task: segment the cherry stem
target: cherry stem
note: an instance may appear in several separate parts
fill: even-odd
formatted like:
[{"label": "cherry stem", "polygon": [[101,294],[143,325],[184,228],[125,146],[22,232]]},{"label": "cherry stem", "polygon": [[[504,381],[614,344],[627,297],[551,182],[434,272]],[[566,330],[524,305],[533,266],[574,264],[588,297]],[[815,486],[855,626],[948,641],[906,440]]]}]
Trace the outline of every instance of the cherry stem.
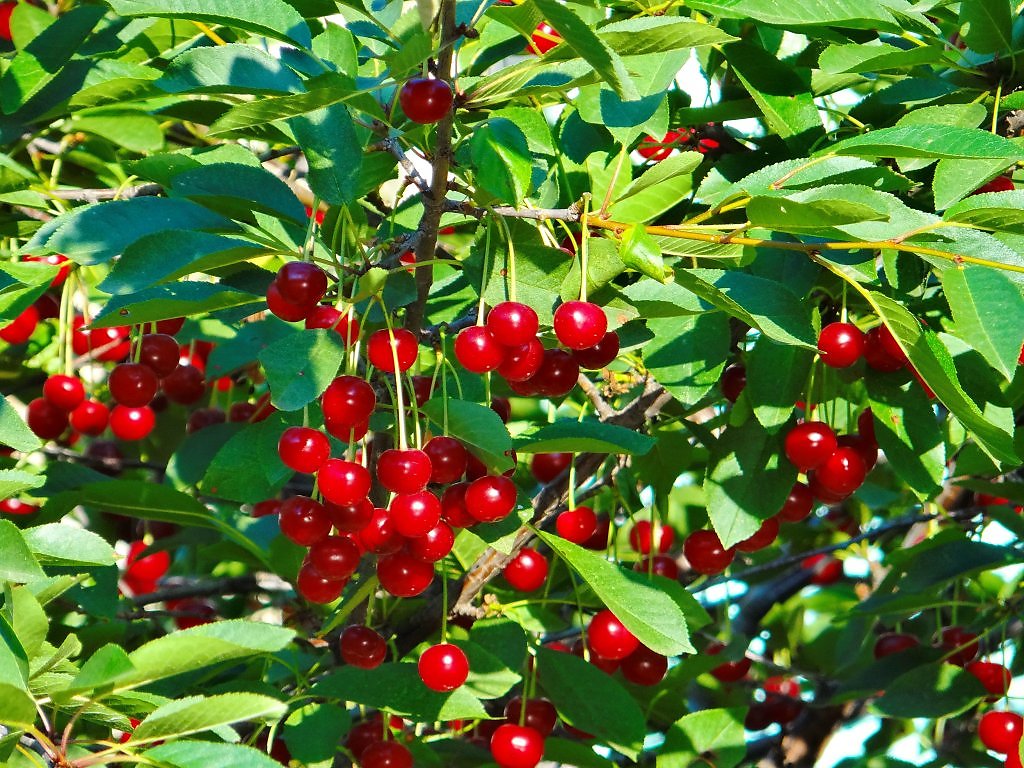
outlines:
[{"label": "cherry stem", "polygon": [[314,195],[311,207],[311,213],[308,218],[307,227],[301,251],[302,260],[306,261],[310,261],[314,250],[314,234],[316,223],[316,215],[319,209],[320,199],[318,196]]},{"label": "cherry stem", "polygon": [[573,453],[570,461],[568,479],[568,489],[567,510],[574,510],[576,505],[575,503],[576,467],[576,454]]},{"label": "cherry stem", "polygon": [[[418,400],[415,393],[415,388],[413,384],[411,372],[407,371],[406,376],[410,386],[411,397],[410,398],[410,405],[413,415],[414,422],[415,444],[417,449],[422,448],[422,435],[420,421]],[[396,385],[401,387],[401,382],[399,379],[399,374],[396,374]]]},{"label": "cherry stem", "polygon": [[485,294],[487,285],[489,281],[488,266],[488,260],[490,255],[492,226],[491,220],[489,220],[486,229],[484,250],[482,262],[482,274],[476,324],[481,327],[484,323],[485,311]]},{"label": "cherry stem", "polygon": [[507,293],[509,300],[513,302],[517,301],[517,284],[515,254],[515,249],[512,237],[507,223],[503,217],[497,217],[498,222],[503,231],[507,245],[506,260],[506,277]]},{"label": "cherry stem", "polygon": [[590,198],[589,194],[585,194],[583,198],[583,207],[580,252],[581,277],[580,300],[584,302],[587,301],[587,292],[589,277],[588,269],[589,245],[589,231],[587,223],[590,205]]},{"label": "cherry stem", "polygon": [[397,406],[397,425],[400,449],[404,451],[408,449],[404,409],[404,396],[396,342],[390,316],[382,300],[378,297],[376,298],[383,312],[389,337],[391,353],[394,367],[395,385],[395,399]]},{"label": "cherry stem", "polygon": [[442,610],[441,623],[441,642],[447,642],[447,629],[449,605],[448,598],[448,584],[447,561],[447,555],[440,561],[441,569]]},{"label": "cherry stem", "polygon": [[442,331],[440,338],[441,346],[431,383],[430,391],[433,392],[435,384],[439,374],[441,378],[442,398],[442,425],[443,435],[448,436],[448,398],[447,377],[444,372],[443,368],[445,356],[444,351],[446,340]]},{"label": "cherry stem", "polygon": [[60,367],[65,375],[71,375],[71,368],[72,350],[70,342],[72,335],[71,321],[73,313],[71,309],[71,284],[72,274],[69,275],[62,288],[59,320],[60,324],[59,333],[63,335],[58,349]]}]

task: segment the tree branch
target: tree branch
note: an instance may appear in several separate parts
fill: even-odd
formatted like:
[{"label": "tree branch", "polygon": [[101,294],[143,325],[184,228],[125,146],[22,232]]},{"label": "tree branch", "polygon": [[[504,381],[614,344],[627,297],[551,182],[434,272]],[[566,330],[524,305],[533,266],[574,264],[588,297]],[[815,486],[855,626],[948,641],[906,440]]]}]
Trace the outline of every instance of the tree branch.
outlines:
[{"label": "tree branch", "polygon": [[199,597],[222,596],[228,594],[246,594],[265,590],[269,587],[261,584],[254,574],[236,577],[229,577],[187,584],[171,585],[150,593],[136,595],[131,598],[131,602],[138,607],[178,599]]}]

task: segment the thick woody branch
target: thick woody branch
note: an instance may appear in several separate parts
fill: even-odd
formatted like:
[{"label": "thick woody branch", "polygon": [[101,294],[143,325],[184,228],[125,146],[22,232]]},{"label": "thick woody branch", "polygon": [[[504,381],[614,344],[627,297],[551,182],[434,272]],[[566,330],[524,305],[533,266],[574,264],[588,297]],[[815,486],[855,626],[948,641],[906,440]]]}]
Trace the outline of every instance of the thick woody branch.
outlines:
[{"label": "thick woody branch", "polygon": [[367,147],[368,151],[384,151],[389,152],[395,157],[406,176],[419,190],[423,195],[430,195],[434,194],[429,183],[423,177],[395,138],[388,138]]},{"label": "thick woody branch", "polygon": [[131,598],[133,605],[142,606],[174,600],[189,598],[219,596],[231,594],[247,594],[264,590],[254,575],[238,576],[192,583],[168,586],[151,593],[136,595]]}]

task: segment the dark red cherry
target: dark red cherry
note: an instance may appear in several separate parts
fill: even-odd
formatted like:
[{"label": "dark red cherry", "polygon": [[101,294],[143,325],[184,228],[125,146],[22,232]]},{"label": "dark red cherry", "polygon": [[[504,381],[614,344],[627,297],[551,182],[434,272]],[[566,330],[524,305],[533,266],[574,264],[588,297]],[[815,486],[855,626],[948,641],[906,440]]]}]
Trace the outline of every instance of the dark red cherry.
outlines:
[{"label": "dark red cherry", "polygon": [[246,402],[235,402],[230,406],[227,417],[229,422],[236,423],[250,422],[256,414],[258,410],[257,404]]},{"label": "dark red cherry", "polygon": [[85,435],[96,436],[102,434],[108,425],[109,417],[109,410],[105,404],[95,400],[86,400],[70,413],[70,422],[72,429]]},{"label": "dark red cherry", "polygon": [[771,545],[775,540],[779,532],[780,523],[777,517],[772,517],[763,521],[757,532],[745,540],[735,545],[735,548],[740,551],[749,553],[758,551]]},{"label": "dark red cherry", "polygon": [[344,590],[348,580],[336,580],[325,577],[307,563],[300,567],[296,581],[296,589],[303,598],[310,602],[321,604],[329,603],[338,599]]},{"label": "dark red cherry", "polygon": [[544,748],[544,736],[533,728],[507,722],[496,729],[490,740],[490,751],[495,763],[501,768],[535,768],[543,758]]},{"label": "dark red cherry", "polygon": [[[745,656],[738,660],[725,662],[711,669],[711,675],[721,682],[732,683],[744,679],[752,666],[751,660]],[[708,645],[705,652],[711,655],[716,655],[727,649],[725,645],[716,641]]]},{"label": "dark red cherry", "polygon": [[372,387],[361,378],[346,375],[337,378],[328,386],[321,398],[321,403],[325,418],[329,418],[342,425],[353,426],[367,420],[373,412],[376,405],[376,396]]},{"label": "dark red cherry", "polygon": [[870,368],[883,372],[892,372],[902,369],[906,363],[902,360],[889,354],[887,347],[883,344],[881,339],[884,326],[869,329],[864,338],[864,357],[867,364]]},{"label": "dark red cherry", "polygon": [[617,661],[625,658],[635,651],[640,645],[639,641],[633,634],[610,610],[604,609],[595,615],[588,626],[586,635],[589,648],[595,653],[606,659]]},{"label": "dark red cherry", "polygon": [[120,362],[128,356],[131,350],[131,344],[129,340],[130,329],[126,327],[114,327],[110,328],[92,329],[89,333],[89,340],[93,355],[96,359],[106,362]]},{"label": "dark red cherry", "polygon": [[441,505],[439,500],[433,493],[424,490],[412,493],[396,495],[390,504],[389,509],[390,516],[396,528],[401,535],[407,538],[416,538],[425,535],[439,523],[441,514]]},{"label": "dark red cherry", "polygon": [[561,36],[548,22],[541,22],[537,27],[531,37],[531,42],[527,49],[537,54],[544,54],[551,50],[562,42]]},{"label": "dark red cherry", "polygon": [[186,426],[186,433],[192,434],[208,427],[218,424],[222,424],[226,422],[226,415],[223,410],[219,408],[212,407],[210,408],[201,408],[194,411],[190,414]]},{"label": "dark red cherry", "polygon": [[424,535],[407,541],[407,548],[410,555],[426,562],[433,563],[441,560],[449,554],[454,546],[455,536],[453,529],[449,524],[442,520]]},{"label": "dark red cherry", "polygon": [[545,351],[544,360],[538,373],[526,382],[535,389],[536,393],[549,397],[561,397],[568,394],[576,385],[579,375],[579,366],[570,354],[561,349],[550,349]]},{"label": "dark red cherry", "polygon": [[449,643],[442,643],[428,648],[420,655],[417,666],[420,677],[429,689],[439,692],[449,692],[463,685],[468,677],[469,671],[469,662],[464,652],[459,647]]},{"label": "dark red cherry", "polygon": [[678,578],[680,572],[679,567],[675,560],[671,556],[665,555],[656,555],[637,562],[634,566],[634,570],[641,573],[646,574],[650,573],[674,580]]},{"label": "dark red cherry", "polygon": [[504,716],[508,722],[518,724],[522,718],[524,725],[535,730],[543,736],[550,735],[557,722],[557,711],[551,702],[545,698],[533,698],[526,701],[524,714],[523,710],[523,701],[521,696],[514,696],[506,705],[504,709]]},{"label": "dark red cherry", "polygon": [[374,507],[367,497],[353,505],[337,505],[327,502],[324,506],[335,528],[343,532],[355,533],[361,530],[369,523],[373,516]]},{"label": "dark red cherry", "polygon": [[731,403],[735,403],[746,386],[746,371],[744,365],[735,363],[728,366],[723,373],[719,383],[719,386],[724,397]]},{"label": "dark red cherry", "polygon": [[131,407],[119,405],[113,408],[110,414],[109,425],[115,437],[128,441],[138,441],[148,436],[155,426],[155,413],[148,407]]},{"label": "dark red cherry", "polygon": [[660,141],[650,135],[645,136],[637,148],[637,152],[644,158],[653,162],[659,162],[669,157],[673,149],[687,142],[691,135],[690,130],[682,129],[680,130],[669,130]]},{"label": "dark red cherry", "polygon": [[611,523],[610,518],[606,515],[598,515],[594,533],[580,546],[596,551],[606,550],[609,543],[609,536],[611,529]]},{"label": "dark red cherry", "polygon": [[[38,262],[59,267],[57,274],[50,283],[50,288],[58,288],[64,283],[72,268],[74,266],[64,254],[50,254],[43,256],[25,255],[20,258],[22,262]],[[18,4],[5,1],[0,8],[0,17],[3,21],[0,30],[0,36],[10,41],[9,24],[10,10]],[[8,30],[5,35],[3,31],[4,27]]]},{"label": "dark red cherry", "polygon": [[920,642],[917,637],[908,634],[889,632],[879,636],[874,644],[873,651],[874,658],[879,659],[919,646]]},{"label": "dark red cherry", "polygon": [[149,404],[155,395],[159,386],[159,381],[156,374],[150,367],[137,363],[123,363],[116,366],[111,373],[108,380],[108,386],[112,397],[118,404],[130,407],[141,407]]},{"label": "dark red cherry", "polygon": [[860,487],[866,477],[866,468],[859,452],[851,447],[839,447],[815,470],[815,477],[818,483],[827,491],[835,495],[848,495]]},{"label": "dark red cherry", "polygon": [[347,664],[364,669],[373,669],[379,666],[387,658],[387,644],[384,638],[372,628],[362,625],[352,625],[345,629],[340,638],[340,652],[343,661]]},{"label": "dark red cherry", "polygon": [[73,376],[56,374],[49,376],[42,386],[43,397],[53,405],[62,410],[68,412],[72,411],[85,401],[85,389],[81,380]]},{"label": "dark red cherry", "polygon": [[415,399],[418,407],[422,407],[431,397],[433,393],[434,384],[432,376],[422,376],[418,375],[411,377],[411,383],[412,395]]},{"label": "dark red cherry", "polygon": [[495,305],[487,315],[486,328],[499,343],[507,347],[520,347],[535,339],[539,328],[539,320],[537,314],[533,308],[523,303],[508,301]]},{"label": "dark red cherry", "polygon": [[784,446],[787,457],[800,471],[805,472],[820,466],[835,452],[838,446],[836,435],[829,426],[821,422],[809,421],[796,425],[787,433]]},{"label": "dark red cherry", "polygon": [[259,518],[274,515],[278,515],[280,511],[281,501],[276,499],[269,499],[253,504],[252,517]]},{"label": "dark red cherry", "polygon": [[205,378],[202,372],[196,367],[192,365],[179,365],[161,381],[161,386],[164,393],[172,402],[184,405],[193,404],[202,398],[206,392]]},{"label": "dark red cherry", "polygon": [[[586,506],[579,506],[574,509],[561,512],[556,519],[556,531],[562,538],[582,546],[593,536],[597,530],[598,524],[597,517],[591,508]],[[604,535],[607,537],[607,528]]]},{"label": "dark red cherry", "polygon": [[813,507],[813,495],[807,486],[798,482],[792,488],[778,515],[782,521],[794,523],[802,521],[810,515]]},{"label": "dark red cherry", "polygon": [[361,465],[354,462],[331,458],[327,460],[317,473],[317,481],[319,489],[324,498],[334,504],[342,506],[351,506],[359,503],[368,496],[372,483],[369,471]]},{"label": "dark red cherry", "polygon": [[546,484],[552,481],[568,468],[572,460],[573,454],[565,452],[557,453],[538,453],[533,455],[530,464],[531,473],[536,480],[542,484]]},{"label": "dark red cherry", "polygon": [[504,519],[515,509],[517,496],[515,485],[510,479],[504,476],[492,476],[488,475],[473,481],[466,490],[465,501],[467,511],[475,519],[481,522],[494,522]]},{"label": "dark red cherry", "polygon": [[412,367],[418,357],[418,344],[414,335],[406,329],[398,329],[393,331],[394,343],[388,329],[381,329],[371,334],[367,343],[367,359],[378,369],[392,373],[396,373],[396,359],[398,372],[403,372]]},{"label": "dark red cherry", "polygon": [[626,680],[637,685],[646,686],[651,686],[661,682],[667,671],[668,661],[667,657],[652,650],[641,644],[634,652],[622,660],[620,669]]},{"label": "dark red cherry", "polygon": [[149,547],[142,541],[135,541],[130,544],[129,551],[125,561],[125,572],[141,580],[155,582],[164,576],[169,569],[171,562],[170,554],[166,550],[157,551],[142,557],[139,556]]},{"label": "dark red cherry", "polygon": [[735,554],[735,548],[726,549],[722,544],[718,535],[712,530],[697,530],[690,534],[684,542],[683,552],[692,569],[700,574],[713,575],[723,572],[731,563]]},{"label": "dark red cherry", "polygon": [[[652,551],[653,533],[653,527],[650,521],[642,520],[635,523],[630,530],[629,535],[630,546],[636,551],[647,556]],[[663,553],[671,549],[675,536],[675,531],[671,527],[661,524],[659,528],[658,543],[658,552]]]},{"label": "dark red cherry", "polygon": [[510,586],[521,592],[532,592],[542,587],[546,581],[549,568],[547,559],[534,549],[525,547],[508,562],[503,571],[503,576]]},{"label": "dark red cherry", "polygon": [[565,346],[574,350],[581,350],[593,347],[603,339],[607,331],[607,318],[603,310],[595,304],[583,301],[569,301],[560,305],[554,313],[553,326],[558,340]]},{"label": "dark red cherry", "polygon": [[173,336],[165,334],[146,334],[141,338],[139,353],[139,363],[151,369],[158,378],[166,378],[178,367],[180,354],[177,342]]},{"label": "dark red cherry", "polygon": [[441,497],[442,513],[443,518],[450,526],[458,528],[467,528],[479,522],[466,511],[465,495],[470,483],[455,483],[447,488]]},{"label": "dark red cherry", "polygon": [[804,559],[801,563],[801,567],[812,572],[811,583],[822,586],[833,584],[840,580],[844,573],[841,561],[825,554],[818,554]]},{"label": "dark red cherry", "polygon": [[618,355],[620,348],[620,342],[618,334],[612,330],[605,334],[603,338],[594,345],[584,349],[576,349],[572,351],[572,357],[578,364],[580,368],[591,370],[599,370],[608,366]]},{"label": "dark red cherry", "polygon": [[423,446],[423,452],[428,457],[431,469],[429,481],[436,484],[445,484],[453,482],[462,477],[466,470],[468,454],[462,443],[456,439],[448,436],[435,436]]},{"label": "dark red cherry", "polygon": [[540,369],[544,360],[544,348],[539,339],[535,338],[520,346],[504,348],[503,359],[497,368],[498,373],[509,382],[523,382],[533,377]]},{"label": "dark red cherry", "polygon": [[282,533],[298,545],[308,547],[324,539],[329,535],[332,526],[330,518],[322,505],[309,497],[303,496],[296,496],[286,500],[281,504],[279,512],[279,524]]},{"label": "dark red cherry", "polygon": [[317,304],[327,292],[328,280],[326,273],[317,265],[307,262],[296,261],[287,263],[279,269],[274,281],[282,299],[292,304],[305,306]]},{"label": "dark red cherry", "polygon": [[[38,310],[34,305],[30,305],[11,321],[5,325],[0,326],[0,339],[12,345],[18,345],[26,343],[30,338],[38,325],[40,318]],[[76,350],[76,354],[84,354]]]},{"label": "dark red cherry", "polygon": [[272,282],[267,289],[266,296],[267,305],[270,312],[282,320],[289,322],[303,321],[314,308],[314,304],[297,304],[284,299],[276,282]]},{"label": "dark red cherry", "polygon": [[831,367],[838,368],[846,368],[855,364],[864,353],[865,343],[864,335],[853,323],[833,322],[823,328],[820,333],[818,340],[818,347],[822,362]]},{"label": "dark red cherry", "polygon": [[185,317],[178,317],[161,320],[156,323],[156,333],[163,334],[174,336],[181,331],[185,323]]},{"label": "dark red cherry", "polygon": [[989,749],[1002,754],[1009,754],[1018,749],[1024,735],[1024,718],[1020,715],[1012,712],[992,710],[985,713],[981,718],[978,729],[979,740]]},{"label": "dark red cherry", "polygon": [[388,449],[378,456],[376,470],[377,478],[387,490],[400,494],[411,494],[423,490],[431,479],[432,469],[430,457],[426,452],[415,449]]},{"label": "dark red cherry", "polygon": [[467,370],[473,373],[481,374],[498,369],[505,358],[506,350],[484,326],[472,326],[462,330],[456,338],[454,346],[455,355],[461,365]]},{"label": "dark red cherry", "polygon": [[398,532],[387,510],[382,508],[374,508],[369,522],[358,532],[357,536],[362,545],[367,551],[377,555],[387,555],[395,553],[401,549],[404,540]]},{"label": "dark red cherry", "polygon": [[434,576],[434,568],[433,564],[420,560],[405,552],[400,551],[381,557],[377,562],[377,574],[382,588],[394,597],[409,598],[422,594],[430,585]]},{"label": "dark red cherry", "polygon": [[997,192],[1013,191],[1015,187],[1011,177],[1001,175],[994,178],[969,194],[973,195]]},{"label": "dark red cherry", "polygon": [[857,422],[857,431],[860,436],[872,444],[877,445],[873,412],[868,408],[863,411],[858,417]]},{"label": "dark red cherry", "polygon": [[404,84],[399,93],[399,102],[405,115],[414,122],[421,124],[432,124],[438,122],[447,115],[453,105],[454,95],[450,85],[446,81],[430,78],[414,78]]},{"label": "dark red cherry", "polygon": [[841,435],[836,439],[840,448],[852,448],[860,458],[865,468],[865,473],[870,473],[877,462],[879,453],[879,449],[877,445],[869,440],[859,435]]},{"label": "dark red cherry", "polygon": [[997,663],[982,661],[972,661],[965,666],[966,671],[978,679],[991,695],[988,701],[994,701],[1008,693],[1013,677],[1012,672],[1006,667]]},{"label": "dark red cherry", "polygon": [[883,325],[878,326],[878,341],[883,351],[890,357],[901,362],[905,365],[909,362],[906,354],[892,333],[887,326]]},{"label": "dark red cherry", "polygon": [[319,573],[326,578],[336,580],[347,580],[355,573],[360,561],[360,550],[349,538],[341,536],[327,536],[311,544],[309,554],[309,564]]},{"label": "dark red cherry", "polygon": [[327,305],[318,305],[307,315],[304,326],[308,329],[334,329],[344,341],[346,346],[350,346],[356,342],[360,335],[360,325],[351,307],[347,312],[342,312],[335,308]]},{"label": "dark red cherry", "polygon": [[979,652],[978,635],[957,626],[943,628],[940,634],[940,644],[944,650],[955,652],[945,658],[947,662],[961,666],[965,665],[976,657]]},{"label": "dark red cherry", "polygon": [[412,755],[408,748],[399,742],[391,741],[379,741],[366,748],[360,757],[360,768],[412,768],[414,764]]},{"label": "dark red cherry", "polygon": [[383,722],[378,712],[373,714],[370,718],[357,724],[350,730],[345,742],[345,747],[359,760],[364,753],[372,746],[383,741]]},{"label": "dark red cherry", "polygon": [[507,398],[494,396],[491,400],[490,407],[498,416],[506,425],[511,417],[511,406],[510,402]]}]

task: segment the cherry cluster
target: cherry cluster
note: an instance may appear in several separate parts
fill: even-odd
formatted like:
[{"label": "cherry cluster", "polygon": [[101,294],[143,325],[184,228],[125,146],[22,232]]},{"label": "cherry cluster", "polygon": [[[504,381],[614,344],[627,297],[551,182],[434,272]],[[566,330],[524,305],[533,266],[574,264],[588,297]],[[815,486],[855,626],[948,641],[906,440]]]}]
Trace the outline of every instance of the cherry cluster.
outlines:
[{"label": "cherry cluster", "polygon": [[[653,162],[659,162],[668,158],[675,149],[687,149],[695,151],[703,155],[716,156],[722,152],[722,142],[711,136],[703,134],[703,130],[682,127],[674,129],[670,129],[660,140],[647,134],[637,147],[637,153],[646,160]],[[716,123],[708,123],[708,128],[714,128]]]}]

